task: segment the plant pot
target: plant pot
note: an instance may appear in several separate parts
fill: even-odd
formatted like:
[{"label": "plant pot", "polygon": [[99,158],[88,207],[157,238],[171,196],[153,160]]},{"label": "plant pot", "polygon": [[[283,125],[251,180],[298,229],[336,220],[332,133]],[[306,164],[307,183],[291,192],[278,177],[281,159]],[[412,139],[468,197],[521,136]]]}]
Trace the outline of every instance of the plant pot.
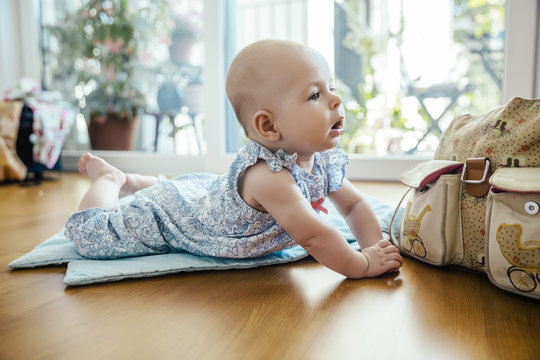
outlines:
[{"label": "plant pot", "polygon": [[137,115],[132,116],[122,116],[118,113],[108,113],[104,116],[91,113],[88,131],[92,150],[112,150],[129,151],[134,149],[135,141],[139,123],[139,119]]},{"label": "plant pot", "polygon": [[195,39],[191,37],[187,36],[182,36],[178,37],[174,37],[171,41],[171,45],[169,47],[169,51],[170,57],[173,63],[177,65],[189,64],[191,59],[192,49],[195,43]]}]

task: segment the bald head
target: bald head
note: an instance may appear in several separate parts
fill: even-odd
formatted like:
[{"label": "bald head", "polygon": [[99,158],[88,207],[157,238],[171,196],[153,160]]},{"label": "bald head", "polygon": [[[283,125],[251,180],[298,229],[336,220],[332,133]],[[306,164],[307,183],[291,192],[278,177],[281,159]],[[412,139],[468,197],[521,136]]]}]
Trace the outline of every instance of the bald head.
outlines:
[{"label": "bald head", "polygon": [[279,101],[279,96],[286,90],[287,80],[291,78],[296,68],[301,62],[301,54],[305,52],[315,52],[309,47],[289,41],[275,40],[263,40],[252,43],[239,52],[232,62],[227,75],[226,84],[226,91],[237,117],[247,134],[250,132],[250,119],[257,110],[271,110]]}]

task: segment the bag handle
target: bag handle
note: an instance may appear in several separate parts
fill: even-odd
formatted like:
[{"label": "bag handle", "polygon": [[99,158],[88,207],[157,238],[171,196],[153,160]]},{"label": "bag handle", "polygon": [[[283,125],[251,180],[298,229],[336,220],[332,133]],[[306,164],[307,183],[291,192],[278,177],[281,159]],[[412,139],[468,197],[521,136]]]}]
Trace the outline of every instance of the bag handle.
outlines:
[{"label": "bag handle", "polygon": [[396,215],[403,201],[412,188],[413,187],[409,187],[409,188],[402,197],[397,206],[391,219],[389,227],[389,231],[390,241],[396,245],[398,244],[396,239],[395,243],[394,240],[392,236],[392,226]]}]

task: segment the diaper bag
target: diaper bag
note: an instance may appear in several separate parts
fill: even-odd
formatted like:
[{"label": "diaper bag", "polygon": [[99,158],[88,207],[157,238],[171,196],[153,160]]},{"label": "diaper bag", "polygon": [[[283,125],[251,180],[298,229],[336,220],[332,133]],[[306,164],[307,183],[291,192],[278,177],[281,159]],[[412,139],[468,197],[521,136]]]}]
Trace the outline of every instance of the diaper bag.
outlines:
[{"label": "diaper bag", "polygon": [[417,164],[404,172],[400,178],[410,189],[405,198],[405,211],[401,222],[399,236],[395,241],[401,250],[410,256],[433,265],[455,265],[485,273],[494,284],[503,289],[534,298],[540,298],[540,99],[515,98],[504,105],[479,116],[465,115],[455,118],[443,134],[433,160]]}]

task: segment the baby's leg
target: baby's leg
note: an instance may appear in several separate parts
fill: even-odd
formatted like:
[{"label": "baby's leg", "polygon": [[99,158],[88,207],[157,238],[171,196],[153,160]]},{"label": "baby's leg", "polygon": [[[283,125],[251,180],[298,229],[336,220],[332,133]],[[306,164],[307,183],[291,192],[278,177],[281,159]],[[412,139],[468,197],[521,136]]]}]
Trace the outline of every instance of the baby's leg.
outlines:
[{"label": "baby's leg", "polygon": [[109,164],[104,160],[89,153],[85,153],[81,157],[78,164],[79,172],[90,177],[94,182],[81,201],[79,207],[80,210],[96,207],[112,210],[116,209],[120,191],[126,182],[126,176],[123,172]]},{"label": "baby's leg", "polygon": [[120,190],[120,197],[132,194],[142,189],[152,186],[158,182],[158,178],[155,176],[144,175],[133,173],[127,173],[126,176],[126,182]]},{"label": "baby's leg", "polygon": [[133,174],[125,174],[120,170],[111,165],[102,159],[89,153],[85,153],[80,159],[78,164],[79,170],[82,174],[89,176],[94,182],[91,187],[84,196],[79,206],[79,211],[93,207],[97,207],[112,210],[116,209],[119,197],[130,194],[154,184],[158,181],[156,177]]}]

